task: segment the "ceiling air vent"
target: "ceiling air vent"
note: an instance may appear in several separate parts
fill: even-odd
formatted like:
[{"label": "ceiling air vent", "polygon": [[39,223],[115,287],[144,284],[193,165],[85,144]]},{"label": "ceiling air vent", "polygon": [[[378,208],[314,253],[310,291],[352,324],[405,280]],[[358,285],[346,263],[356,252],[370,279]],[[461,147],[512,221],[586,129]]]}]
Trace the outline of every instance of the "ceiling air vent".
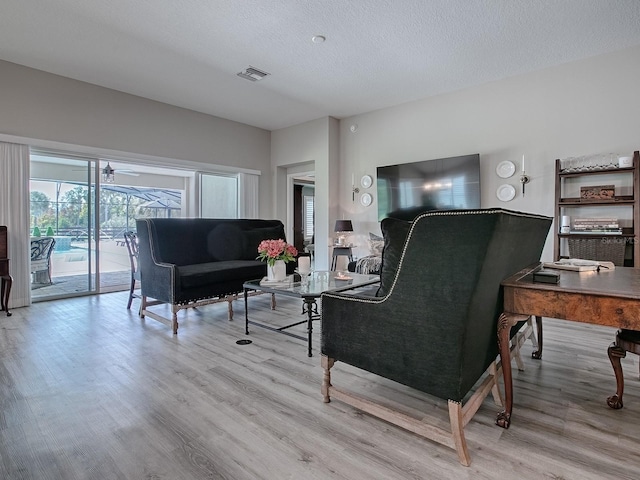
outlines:
[{"label": "ceiling air vent", "polygon": [[266,72],[262,71],[251,66],[249,66],[246,70],[241,72],[237,73],[238,76],[246,79],[252,81],[257,81],[262,79],[270,74]]}]

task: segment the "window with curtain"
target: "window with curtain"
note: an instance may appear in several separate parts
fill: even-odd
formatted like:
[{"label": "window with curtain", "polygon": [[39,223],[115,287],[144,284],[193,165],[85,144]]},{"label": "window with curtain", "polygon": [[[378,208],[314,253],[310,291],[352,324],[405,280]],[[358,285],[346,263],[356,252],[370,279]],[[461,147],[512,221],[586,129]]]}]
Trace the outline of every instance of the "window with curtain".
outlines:
[{"label": "window with curtain", "polygon": [[239,218],[239,211],[238,192],[239,192],[237,175],[228,175],[204,173],[200,173],[200,216],[206,218]]},{"label": "window with curtain", "polygon": [[311,241],[314,234],[314,196],[309,196],[305,195],[303,198],[303,202],[304,230],[304,241]]}]

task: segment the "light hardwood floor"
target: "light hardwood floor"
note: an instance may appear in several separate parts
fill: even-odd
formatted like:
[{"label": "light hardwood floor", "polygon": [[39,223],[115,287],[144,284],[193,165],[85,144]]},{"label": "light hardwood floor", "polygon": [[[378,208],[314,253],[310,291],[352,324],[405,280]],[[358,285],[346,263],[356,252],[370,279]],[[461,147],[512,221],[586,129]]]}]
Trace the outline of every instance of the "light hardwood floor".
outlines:
[{"label": "light hardwood floor", "polygon": [[[640,479],[640,387],[637,356],[630,355],[622,361],[627,381],[622,411],[609,410],[604,400],[615,391],[615,379],[605,351],[614,336],[613,329],[545,319],[545,348],[541,362],[528,358],[532,346],[524,345],[525,372],[514,371],[514,419],[508,431],[493,424],[499,409],[489,397],[466,429],[472,464],[469,468],[461,466],[454,451],[357,411],[337,401],[324,405],[320,392],[322,375],[317,332],[313,358],[307,358],[305,342],[253,327],[250,345],[236,345],[236,341],[244,338],[244,303],[235,301],[235,321],[228,322],[226,303],[180,312],[180,333],[174,337],[168,327],[150,319],[142,320],[136,316],[137,302],[129,312],[125,309],[127,293],[117,293],[35,304],[28,308],[13,309],[13,317],[0,316],[0,478],[5,479],[405,479]],[[400,403],[407,413],[426,416],[430,422],[447,425],[446,403],[338,362],[332,371],[334,385],[346,387],[389,403]],[[268,294],[250,298],[250,316],[279,323],[300,315],[300,301],[279,297],[277,311],[270,311]]]}]

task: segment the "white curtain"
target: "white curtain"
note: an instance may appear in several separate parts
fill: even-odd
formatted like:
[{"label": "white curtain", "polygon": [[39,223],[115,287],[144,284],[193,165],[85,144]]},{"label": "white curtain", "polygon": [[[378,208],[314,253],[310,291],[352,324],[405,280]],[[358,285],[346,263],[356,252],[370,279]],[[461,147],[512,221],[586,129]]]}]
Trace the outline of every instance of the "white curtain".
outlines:
[{"label": "white curtain", "polygon": [[259,204],[259,176],[254,174],[245,173],[241,173],[238,175],[239,183],[239,218],[259,218],[260,213]]},{"label": "white curtain", "polygon": [[30,305],[31,299],[29,263],[30,259],[30,246],[29,242],[30,234],[30,169],[29,146],[11,143],[0,142],[0,225],[6,225],[8,232],[8,251],[10,270],[13,281],[9,304],[10,309]]}]

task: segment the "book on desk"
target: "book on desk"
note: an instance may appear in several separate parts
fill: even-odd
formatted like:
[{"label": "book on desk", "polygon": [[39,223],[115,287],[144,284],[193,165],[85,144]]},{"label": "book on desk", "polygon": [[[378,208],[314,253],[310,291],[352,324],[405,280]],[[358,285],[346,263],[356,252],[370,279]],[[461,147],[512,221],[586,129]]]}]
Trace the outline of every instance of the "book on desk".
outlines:
[{"label": "book on desk", "polygon": [[592,271],[612,271],[616,268],[613,262],[605,261],[600,261],[572,258],[567,259],[563,259],[553,262],[543,262],[543,267],[547,268],[565,270],[577,272]]}]

